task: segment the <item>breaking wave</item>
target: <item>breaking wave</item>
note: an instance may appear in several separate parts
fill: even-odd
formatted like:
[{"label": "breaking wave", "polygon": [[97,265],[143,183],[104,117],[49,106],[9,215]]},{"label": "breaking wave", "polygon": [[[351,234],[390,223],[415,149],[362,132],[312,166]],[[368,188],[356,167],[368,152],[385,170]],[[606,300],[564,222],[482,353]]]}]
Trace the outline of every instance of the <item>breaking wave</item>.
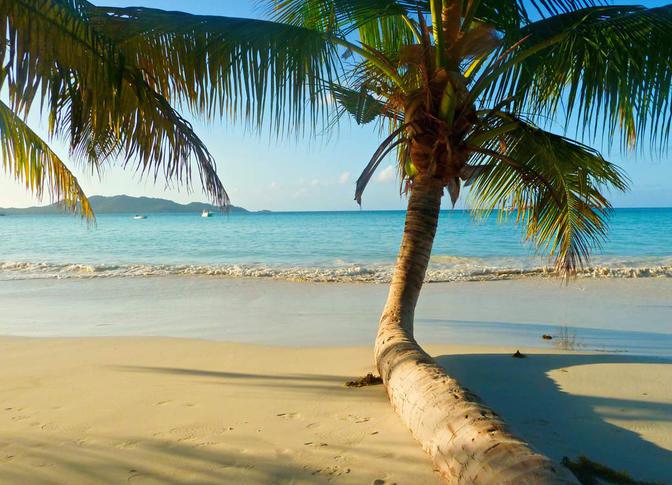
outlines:
[{"label": "breaking wave", "polygon": [[[286,267],[250,264],[212,265],[125,264],[66,264],[43,262],[1,262],[0,267],[0,280],[51,279],[72,279],[132,277],[189,276],[201,276],[239,278],[258,278],[313,282],[361,282],[386,283],[391,280],[393,269],[392,264],[342,265],[330,267],[306,267],[300,266]],[[493,265],[476,259],[447,256],[432,257],[426,278],[427,282],[484,281],[529,278],[549,278],[554,276],[551,268],[542,266],[526,266],[522,264],[503,264]],[[606,264],[593,266],[580,272],[578,276],[584,278],[672,278],[672,264],[640,265]]]}]

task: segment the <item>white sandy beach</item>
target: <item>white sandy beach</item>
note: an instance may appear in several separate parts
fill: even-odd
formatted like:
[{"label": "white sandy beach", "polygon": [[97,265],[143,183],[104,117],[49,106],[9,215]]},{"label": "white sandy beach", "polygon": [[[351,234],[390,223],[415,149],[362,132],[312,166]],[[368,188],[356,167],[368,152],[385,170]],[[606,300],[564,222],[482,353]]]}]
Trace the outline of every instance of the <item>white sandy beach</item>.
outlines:
[{"label": "white sandy beach", "polygon": [[[0,482],[13,484],[158,483],[376,483],[425,484],[440,483],[431,464],[391,410],[381,386],[356,389],[343,387],[346,380],[371,370],[368,348],[303,348],[269,347],[180,339],[148,338],[40,339],[2,338],[0,342],[0,430]],[[446,346],[432,349],[451,372],[498,410],[514,429],[537,448],[557,458],[582,454],[644,478],[666,482],[672,457],[672,388],[660,384],[672,381],[672,365],[601,355],[547,353],[518,360],[510,358],[508,349]]]},{"label": "white sandy beach", "polygon": [[[129,278],[123,279],[0,282],[0,334],[49,335],[53,338],[0,337],[0,483],[20,484],[157,483],[370,483],[425,484],[440,483],[431,463],[392,411],[381,386],[358,389],[345,388],[344,382],[372,371],[370,343],[386,287],[377,285],[300,284],[272,281],[201,278]],[[633,282],[602,280],[562,289],[557,282],[538,281],[429,285],[420,306],[418,327],[423,341],[448,371],[500,413],[516,433],[555,459],[583,455],[642,479],[669,483],[672,469],[672,360],[619,353],[571,352],[515,344],[517,337],[527,342],[533,322],[580,324],[596,328],[638,329],[633,319],[636,314],[642,330],[665,332],[670,312],[668,279]],[[438,319],[507,322],[527,330],[498,346],[471,345],[463,327],[432,330]],[[194,339],[196,334],[209,339],[264,342],[260,345]],[[530,356],[524,360],[509,357],[517,348]],[[490,325],[471,338],[485,339]],[[446,345],[451,337],[460,340],[462,345]],[[193,338],[151,337],[163,334]]]}]

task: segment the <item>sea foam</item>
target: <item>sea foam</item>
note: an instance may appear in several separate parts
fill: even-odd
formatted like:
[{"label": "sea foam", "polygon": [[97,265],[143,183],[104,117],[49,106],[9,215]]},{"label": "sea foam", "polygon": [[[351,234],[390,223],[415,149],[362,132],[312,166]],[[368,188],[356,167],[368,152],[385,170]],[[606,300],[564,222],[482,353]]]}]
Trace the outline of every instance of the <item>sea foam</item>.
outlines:
[{"label": "sea foam", "polygon": [[[0,267],[0,280],[47,279],[71,279],[137,277],[188,276],[243,278],[258,278],[313,282],[356,282],[387,283],[391,280],[394,268],[392,264],[342,265],[332,267],[276,266],[248,264],[184,265],[152,264],[90,264],[35,262],[1,262]],[[556,276],[551,268],[546,266],[528,267],[479,265],[476,261],[465,258],[456,258],[448,265],[433,260],[427,272],[426,282],[483,281],[529,278],[548,278]],[[580,271],[577,276],[583,278],[663,278],[672,277],[672,265],[663,264],[646,266],[596,265]]]}]

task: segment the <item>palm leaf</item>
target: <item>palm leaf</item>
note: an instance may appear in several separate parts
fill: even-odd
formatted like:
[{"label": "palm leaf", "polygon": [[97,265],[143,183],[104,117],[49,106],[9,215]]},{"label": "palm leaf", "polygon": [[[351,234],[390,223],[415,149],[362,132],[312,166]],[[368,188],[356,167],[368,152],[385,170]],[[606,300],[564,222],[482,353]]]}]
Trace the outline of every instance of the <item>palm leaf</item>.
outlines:
[{"label": "palm leaf", "polygon": [[[406,16],[413,19],[419,14],[430,15],[431,11],[430,0],[258,0],[260,4],[267,5],[267,11],[273,19],[279,22],[298,25],[315,30],[327,31],[338,29],[348,34],[379,19]],[[470,7],[474,8],[469,20],[477,20],[496,26],[505,32],[509,28],[518,28],[530,22],[530,18],[535,16],[543,18],[601,4],[605,2],[594,0],[481,0],[477,2],[464,2],[463,14]]]},{"label": "palm leaf", "polygon": [[47,190],[52,200],[61,202],[67,210],[80,213],[85,217],[92,220],[94,216],[88,200],[77,180],[62,161],[37,134],[32,131],[5,103],[0,102],[0,135],[3,167],[6,172],[25,185],[27,189],[40,199]]},{"label": "palm leaf", "polygon": [[125,166],[132,162],[143,173],[152,174],[155,178],[162,175],[169,181],[190,183],[191,175],[191,159],[196,161],[204,188],[218,204],[228,205],[228,197],[217,175],[214,160],[191,127],[149,83],[144,74],[112,41],[96,32],[82,14],[88,4],[79,0],[0,0],[0,21],[7,26],[7,35],[0,38],[0,51],[8,61],[2,83],[8,89],[11,107],[23,116],[29,112],[36,99],[41,99],[40,107],[47,110],[50,136],[67,136],[72,154],[82,157],[95,168],[106,158],[120,158]]},{"label": "palm leaf", "polygon": [[470,147],[473,154],[470,164],[487,166],[472,178],[470,200],[472,208],[486,216],[493,210],[499,209],[504,213],[515,208],[517,221],[525,227],[526,238],[534,243],[536,247],[554,257],[556,270],[568,276],[587,264],[590,251],[599,246],[606,235],[608,214],[611,207],[603,192],[608,187],[626,191],[628,183],[620,169],[607,161],[596,151],[582,144],[543,130],[522,119],[506,115],[492,114],[488,120],[494,128],[508,126],[506,131],[499,130],[491,137],[479,137],[481,143]]},{"label": "palm leaf", "polygon": [[356,32],[362,43],[382,53],[391,54],[398,52],[400,46],[412,43],[416,34],[409,17],[417,15],[417,8],[429,12],[429,3],[425,1],[416,2],[410,1],[388,0],[283,0],[279,2],[272,0],[263,2],[268,4],[267,10],[271,18],[278,22],[324,32],[337,32],[344,37]]},{"label": "palm leaf", "polygon": [[374,153],[372,157],[356,181],[355,196],[355,201],[361,206],[362,195],[373,175],[381,163],[390,152],[406,141],[403,137],[399,138],[407,126],[403,125],[391,133],[379,146]]},{"label": "palm leaf", "polygon": [[281,133],[286,130],[299,131],[318,125],[330,108],[327,85],[338,77],[341,67],[336,45],[322,33],[299,27],[254,19],[205,16],[143,8],[90,7],[87,11],[88,18],[95,29],[113,40],[134,63],[141,67],[152,87],[171,101],[185,103],[193,111],[210,116],[226,114],[235,120],[244,119],[259,129],[264,123]]},{"label": "palm leaf", "polygon": [[600,132],[610,145],[618,136],[623,147],[632,147],[637,139],[648,138],[654,144],[664,147],[669,139],[672,116],[670,101],[672,90],[672,6],[649,9],[637,6],[611,6],[589,8],[545,19],[531,24],[505,39],[501,57],[494,58],[474,89],[474,96],[483,92],[482,103],[495,104],[506,98],[512,99],[511,110],[532,112],[541,117],[562,117],[567,124],[578,122],[580,135],[593,139]]},{"label": "palm leaf", "polygon": [[416,15],[418,11],[429,13],[429,2],[425,0],[414,1],[410,0],[267,0],[260,0],[259,4],[266,5],[266,11],[273,20],[282,23],[324,32],[337,30],[347,35],[357,30],[362,26],[383,18]]},{"label": "palm leaf", "polygon": [[369,123],[381,117],[385,117],[395,121],[403,121],[403,114],[393,109],[380,99],[374,96],[367,90],[364,84],[357,90],[338,85],[333,85],[331,89],[333,93],[334,99],[341,107],[344,113],[350,114],[357,123],[361,125]]},{"label": "palm leaf", "polygon": [[495,26],[499,31],[507,33],[515,33],[526,25],[532,23],[531,18],[545,18],[586,8],[607,3],[599,0],[548,0],[544,1],[500,0],[483,0],[474,3],[476,6],[471,18]]}]

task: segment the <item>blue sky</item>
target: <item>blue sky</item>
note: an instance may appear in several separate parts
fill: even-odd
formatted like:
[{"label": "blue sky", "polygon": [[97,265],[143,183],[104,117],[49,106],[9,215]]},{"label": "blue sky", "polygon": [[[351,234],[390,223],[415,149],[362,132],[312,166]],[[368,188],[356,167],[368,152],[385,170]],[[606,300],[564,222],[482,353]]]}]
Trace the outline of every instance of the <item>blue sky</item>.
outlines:
[{"label": "blue sky", "polygon": [[[353,200],[354,182],[380,141],[380,134],[372,127],[344,124],[331,139],[269,141],[267,137],[246,133],[242,128],[224,121],[208,124],[194,122],[195,128],[217,160],[219,174],[229,192],[234,204],[252,209],[293,210],[354,210],[358,207]],[[611,199],[616,207],[672,206],[672,155],[661,158],[644,153],[622,155],[615,150],[604,155],[625,169],[632,181],[631,191],[626,194],[612,194]],[[186,189],[166,188],[164,184],[141,179],[131,171],[108,168],[101,179],[77,167],[73,168],[88,195],[100,194],[107,195],[124,194],[166,197],[182,202],[207,199],[196,184],[190,193]],[[94,0],[96,4],[122,6],[133,5],[216,15],[259,17],[252,0]],[[363,205],[365,209],[401,209],[406,205],[399,195],[399,187],[391,161],[383,164],[364,196]],[[35,205],[41,203],[0,170],[0,207]],[[57,141],[51,144],[64,160],[68,160],[67,151]],[[642,2],[649,7],[667,2]]]}]

